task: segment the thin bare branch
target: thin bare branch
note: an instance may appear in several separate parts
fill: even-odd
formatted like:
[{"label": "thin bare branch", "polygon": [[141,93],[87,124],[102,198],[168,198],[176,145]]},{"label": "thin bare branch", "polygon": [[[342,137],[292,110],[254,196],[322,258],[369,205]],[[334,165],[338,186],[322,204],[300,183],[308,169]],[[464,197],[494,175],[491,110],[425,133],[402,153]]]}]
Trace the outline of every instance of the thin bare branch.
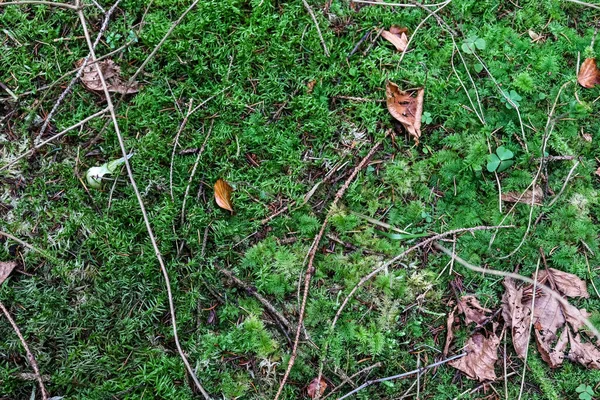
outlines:
[{"label": "thin bare branch", "polygon": [[0,2],[0,6],[15,5],[40,5],[53,6],[53,7],[69,9],[76,11],[78,10],[78,7],[72,4],[55,2],[50,1],[34,0],[23,0],[19,1],[5,2]]},{"label": "thin bare branch", "polygon": [[38,144],[31,149],[12,160],[7,164],[1,167],[0,166],[0,171],[4,170],[13,165],[18,161],[23,158],[31,154],[36,150],[57,139],[70,131],[79,127],[83,125],[89,121],[107,112],[109,108],[106,108],[82,120],[76,124],[69,127]]},{"label": "thin bare branch", "polygon": [[451,361],[464,357],[468,353],[464,352],[464,353],[459,354],[426,366],[404,373],[392,376],[377,379],[368,381],[363,384],[350,392],[337,399],[342,400],[349,397],[363,389],[374,384],[383,382],[388,381],[400,379],[417,374],[418,377],[424,372],[429,369],[439,366]]},{"label": "thin bare branch", "polygon": [[[199,381],[186,356],[181,346],[178,335],[176,320],[176,314],[169,276],[154,234],[140,193],[137,186],[130,163],[127,156],[128,152],[125,145],[119,126],[117,118],[108,88],[102,70],[96,62],[96,70],[100,79],[119,144],[125,160],[125,164],[128,176],[138,202],[148,234],[152,244],[164,278],[167,291],[173,336],[178,352],[190,376],[194,382],[196,387],[201,393],[206,400],[210,400],[210,397]],[[83,12],[79,8],[78,15],[86,38],[92,61],[96,59],[95,52],[93,47]],[[77,0],[78,5],[80,0]]]},{"label": "thin bare branch", "polygon": [[44,385],[43,380],[41,375],[35,358],[29,348],[27,344],[18,327],[8,311],[2,302],[0,302],[0,308],[11,325],[13,329],[19,338],[27,354],[28,359],[31,366],[34,371],[35,377],[38,382],[43,400],[48,400],[48,395]]},{"label": "thin bare branch", "polygon": [[278,399],[282,392],[285,384],[288,378],[297,356],[297,350],[300,338],[309,290],[310,286],[310,282],[315,270],[313,266],[315,256],[320,242],[323,236],[332,211],[335,207],[357,175],[367,164],[369,160],[378,149],[381,143],[379,142],[372,147],[368,153],[354,169],[350,175],[336,194],[329,211],[325,218],[320,229],[313,242],[308,254],[308,264],[305,272],[304,285],[304,289],[300,311],[300,315],[296,329],[296,334],[291,356],[285,373],[274,400]]}]

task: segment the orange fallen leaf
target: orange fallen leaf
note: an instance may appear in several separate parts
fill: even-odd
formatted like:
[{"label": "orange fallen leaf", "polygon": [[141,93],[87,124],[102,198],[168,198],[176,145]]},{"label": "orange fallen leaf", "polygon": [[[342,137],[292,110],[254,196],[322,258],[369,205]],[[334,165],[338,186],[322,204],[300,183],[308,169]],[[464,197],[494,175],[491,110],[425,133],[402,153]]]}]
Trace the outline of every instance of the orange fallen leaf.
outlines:
[{"label": "orange fallen leaf", "polygon": [[316,83],[316,80],[312,80],[308,82],[306,86],[307,88],[307,94],[313,93],[312,92]]},{"label": "orange fallen leaf", "polygon": [[0,260],[0,285],[6,280],[12,271],[17,265],[18,264],[14,261],[2,262]]},{"label": "orange fallen leaf", "polygon": [[[98,62],[98,64],[103,75],[109,92],[113,92],[123,94],[131,94],[139,92],[137,81],[129,84],[121,78],[121,68],[110,59]],[[87,64],[84,68],[80,79],[84,86],[89,90],[96,92],[103,92],[103,86],[95,64]],[[85,59],[81,59],[76,62],[76,67],[81,67]]]},{"label": "orange fallen leaf", "polygon": [[580,85],[586,88],[591,88],[600,82],[600,71],[597,66],[595,58],[587,58],[582,64],[579,71],[577,79]]},{"label": "orange fallen leaf", "polygon": [[406,50],[408,43],[408,38],[406,34],[408,28],[401,28],[395,25],[390,27],[389,31],[384,29],[381,34],[382,37],[387,40],[391,43],[396,47],[397,51],[403,52]]},{"label": "orange fallen leaf", "polygon": [[308,396],[312,399],[316,398],[317,396],[317,390],[319,394],[319,396],[323,394],[325,391],[328,385],[325,380],[321,376],[320,380],[317,378],[313,379],[308,386],[307,390]]},{"label": "orange fallen leaf", "polygon": [[388,81],[386,88],[386,93],[387,107],[390,114],[404,126],[407,131],[414,139],[417,145],[419,144],[421,121],[423,109],[424,92],[424,88],[419,88],[408,91],[402,91],[395,83]]},{"label": "orange fallen leaf", "polygon": [[229,211],[233,213],[233,207],[231,201],[231,194],[233,189],[227,182],[222,179],[218,179],[214,186],[214,194],[215,200],[218,206]]}]

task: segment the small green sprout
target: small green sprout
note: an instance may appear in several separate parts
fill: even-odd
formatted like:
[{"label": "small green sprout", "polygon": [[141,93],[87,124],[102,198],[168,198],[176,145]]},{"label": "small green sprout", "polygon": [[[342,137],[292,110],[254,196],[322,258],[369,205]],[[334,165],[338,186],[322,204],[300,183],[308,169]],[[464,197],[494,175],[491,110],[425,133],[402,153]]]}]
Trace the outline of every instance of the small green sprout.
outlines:
[{"label": "small green sprout", "polygon": [[469,38],[465,39],[461,47],[464,53],[469,54],[473,54],[475,51],[475,49],[482,50],[486,49],[486,41],[483,39],[476,36],[470,36]]},{"label": "small green sprout", "polygon": [[[109,162],[102,165],[98,167],[93,167],[89,168],[86,174],[86,179],[88,186],[95,189],[99,189],[102,185],[102,180],[105,175],[114,173],[118,167],[122,165],[125,161],[125,156],[120,158]],[[127,159],[131,158],[132,154],[127,155]]]}]

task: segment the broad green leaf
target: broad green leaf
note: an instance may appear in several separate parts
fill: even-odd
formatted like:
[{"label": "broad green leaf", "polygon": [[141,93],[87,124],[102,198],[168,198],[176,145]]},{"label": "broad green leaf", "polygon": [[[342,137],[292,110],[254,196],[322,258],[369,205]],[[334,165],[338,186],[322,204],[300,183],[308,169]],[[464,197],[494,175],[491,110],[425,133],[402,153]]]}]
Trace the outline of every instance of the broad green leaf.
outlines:
[{"label": "broad green leaf", "polygon": [[473,52],[469,44],[465,43],[464,42],[461,46],[462,51],[467,54],[472,54]]},{"label": "broad green leaf", "polygon": [[474,70],[478,73],[480,73],[483,69],[483,65],[481,63],[478,63],[474,64]]},{"label": "broad green leaf", "polygon": [[502,160],[509,160],[513,158],[514,156],[513,152],[503,146],[501,146],[496,149],[496,153],[499,159]]},{"label": "broad green leaf", "polygon": [[480,50],[484,50],[486,47],[486,43],[484,39],[480,38],[477,38],[474,43],[476,47]]},{"label": "broad green leaf", "polygon": [[497,168],[496,172],[502,172],[504,171],[514,164],[515,163],[511,160],[502,160],[500,163],[499,167]]},{"label": "broad green leaf", "polygon": [[501,162],[497,155],[493,154],[489,154],[488,157],[487,170],[490,172],[495,172],[499,166]]}]

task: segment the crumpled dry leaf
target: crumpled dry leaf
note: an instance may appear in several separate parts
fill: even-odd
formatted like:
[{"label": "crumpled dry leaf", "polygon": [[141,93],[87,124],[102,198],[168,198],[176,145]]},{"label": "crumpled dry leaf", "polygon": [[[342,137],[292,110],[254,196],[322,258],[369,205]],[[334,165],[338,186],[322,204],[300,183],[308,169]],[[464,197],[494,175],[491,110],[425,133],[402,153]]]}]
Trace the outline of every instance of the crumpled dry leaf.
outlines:
[{"label": "crumpled dry leaf", "polygon": [[482,307],[479,302],[478,299],[473,296],[463,296],[458,303],[458,308],[459,312],[465,316],[465,323],[468,324],[472,322],[476,322],[477,326],[482,326],[492,312],[492,310]]},{"label": "crumpled dry leaf", "polygon": [[[597,368],[600,364],[593,362],[600,359],[595,357],[600,354],[600,349],[591,343],[574,343],[574,334],[584,327],[583,320],[592,315],[584,309],[579,309],[570,304],[562,304],[559,300],[540,291],[536,293],[533,315],[533,321],[530,320],[532,301],[532,284],[525,288],[517,288],[512,280],[508,278],[504,281],[506,292],[502,300],[503,318],[511,329],[515,350],[520,358],[524,357],[529,340],[529,326],[532,322],[534,330],[537,347],[543,360],[552,368],[558,367],[563,363],[568,344],[571,348],[570,359],[577,361],[588,367]],[[539,271],[537,279],[539,283],[552,287],[563,295],[570,297],[589,297],[585,282],[575,275],[551,268],[546,271]]]},{"label": "crumpled dry leaf", "polygon": [[389,31],[384,29],[381,33],[381,36],[385,39],[392,43],[399,52],[403,52],[406,50],[408,43],[408,38],[406,34],[408,28],[401,28],[395,25],[390,27]]},{"label": "crumpled dry leaf", "polygon": [[503,281],[506,290],[502,299],[502,315],[507,327],[511,329],[513,345],[517,354],[520,358],[524,358],[529,341],[529,331],[528,327],[530,322],[531,314],[530,304],[523,304],[523,288],[517,288],[512,279],[508,278]]},{"label": "crumpled dry leaf", "polygon": [[596,84],[600,83],[600,71],[597,66],[595,58],[587,58],[582,64],[579,70],[577,80],[580,85],[586,88],[593,88]]},{"label": "crumpled dry leaf", "polygon": [[218,179],[214,186],[214,194],[215,200],[218,206],[224,209],[228,210],[233,213],[233,208],[231,200],[231,194],[233,189],[227,182],[222,179]]},{"label": "crumpled dry leaf", "polygon": [[482,333],[476,333],[468,339],[465,348],[467,355],[459,359],[450,362],[449,364],[463,372],[471,379],[476,379],[480,381],[495,380],[496,376],[494,369],[494,365],[498,358],[497,351],[500,341],[498,337],[492,332],[487,339]]},{"label": "crumpled dry leaf", "polygon": [[537,33],[530,29],[529,31],[528,29],[528,34],[532,41],[533,42],[535,43],[539,41],[543,41],[545,37]]},{"label": "crumpled dry leaf", "polygon": [[317,397],[317,389],[319,393],[319,395],[325,394],[324,393],[328,385],[322,376],[320,380],[317,378],[313,379],[308,386],[307,390],[309,398],[313,399]]},{"label": "crumpled dry leaf", "polygon": [[17,261],[8,261],[6,262],[0,261],[0,285],[5,281],[13,270],[17,265]]},{"label": "crumpled dry leaf", "polygon": [[424,92],[424,88],[420,88],[409,91],[402,91],[395,83],[388,81],[386,88],[386,95],[387,107],[390,114],[404,126],[407,131],[414,139],[417,145],[418,145],[421,134],[421,121],[423,109]]},{"label": "crumpled dry leaf", "polygon": [[[600,369],[600,349],[591,343],[587,342],[583,343],[579,334],[574,337],[570,337],[570,341],[571,347],[568,357],[571,361],[578,362],[588,368],[596,369]],[[572,336],[571,334],[568,335]]]},{"label": "crumpled dry leaf", "polygon": [[[98,64],[104,77],[109,92],[114,92],[122,94],[131,94],[139,92],[138,82],[134,82],[129,85],[120,77],[121,68],[110,59],[98,62]],[[84,68],[80,79],[85,87],[89,90],[96,92],[103,92],[103,86],[101,82],[100,77],[94,64],[87,64]],[[76,65],[79,69],[85,60],[81,59],[76,62]]]},{"label": "crumpled dry leaf", "polygon": [[450,346],[454,338],[453,326],[455,318],[455,313],[458,307],[454,307],[450,313],[449,312],[446,324],[447,330],[445,345],[443,351],[443,356],[446,357],[449,351]]},{"label": "crumpled dry leaf", "polygon": [[555,286],[555,289],[567,297],[578,297],[589,298],[589,294],[587,290],[586,283],[581,279],[575,275],[552,268],[545,270],[539,271],[538,276],[538,281],[551,287]]},{"label": "crumpled dry leaf", "polygon": [[600,166],[595,172],[596,175],[599,176],[600,176]]},{"label": "crumpled dry leaf", "polygon": [[502,194],[501,199],[506,202],[513,203],[517,203],[532,204],[532,197],[534,197],[533,205],[541,206],[543,198],[543,192],[541,187],[536,185],[534,190],[530,190],[526,191],[523,195],[519,192],[510,192]]}]

